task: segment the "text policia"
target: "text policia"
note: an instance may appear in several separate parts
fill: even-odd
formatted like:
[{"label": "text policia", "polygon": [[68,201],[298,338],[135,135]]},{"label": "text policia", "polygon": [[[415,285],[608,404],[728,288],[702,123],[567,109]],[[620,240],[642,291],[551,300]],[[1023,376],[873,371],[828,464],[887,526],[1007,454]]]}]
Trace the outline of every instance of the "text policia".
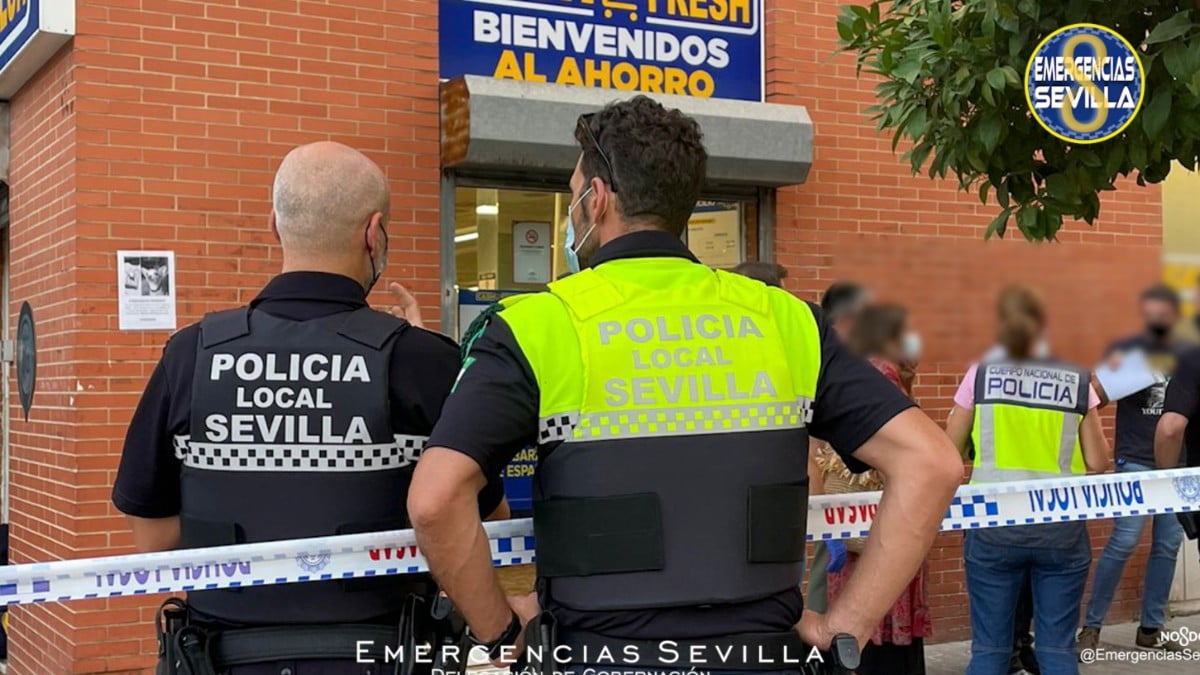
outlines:
[{"label": "text policia", "polygon": [[[495,68],[495,78],[702,97],[713,97],[715,85],[711,70],[720,70],[729,66],[728,41],[720,37],[703,38],[697,35],[678,36],[669,32],[480,10],[475,10],[472,21],[475,43],[505,45]],[[549,72],[538,61],[538,54],[531,50],[568,53]],[[749,0],[730,0],[729,12],[749,12]],[[569,54],[595,54],[585,59]]]}]

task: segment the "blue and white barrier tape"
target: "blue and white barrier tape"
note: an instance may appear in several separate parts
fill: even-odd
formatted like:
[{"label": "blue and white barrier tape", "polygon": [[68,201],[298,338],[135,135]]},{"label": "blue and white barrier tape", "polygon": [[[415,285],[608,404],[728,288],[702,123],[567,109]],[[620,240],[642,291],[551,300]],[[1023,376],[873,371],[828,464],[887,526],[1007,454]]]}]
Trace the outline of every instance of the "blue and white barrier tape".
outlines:
[{"label": "blue and white barrier tape", "polygon": [[[0,605],[63,601],[418,573],[428,570],[411,530],[402,530],[152,553],[15,565],[0,568]],[[947,531],[1200,510],[1200,468],[1140,473],[1125,473],[1034,481],[965,486],[958,490],[941,528]],[[826,540],[865,536],[871,525],[881,492],[813,497],[809,509],[809,540]],[[530,519],[485,523],[496,566],[528,564],[536,561]]]}]

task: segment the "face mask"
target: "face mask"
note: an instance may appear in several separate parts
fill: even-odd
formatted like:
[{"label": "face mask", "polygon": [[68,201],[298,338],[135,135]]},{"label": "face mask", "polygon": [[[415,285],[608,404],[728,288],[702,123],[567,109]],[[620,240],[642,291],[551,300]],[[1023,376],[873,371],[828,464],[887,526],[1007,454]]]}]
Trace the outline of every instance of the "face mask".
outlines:
[{"label": "face mask", "polygon": [[908,332],[904,334],[902,341],[902,352],[905,359],[910,362],[915,362],[919,361],[922,351],[922,340],[920,334],[915,332]]},{"label": "face mask", "polygon": [[382,233],[384,245],[383,247],[384,253],[378,267],[374,258],[370,253],[369,247],[368,250],[369,260],[371,267],[372,277],[366,289],[366,293],[369,295],[381,276],[386,266],[386,253],[388,240],[386,232],[380,226],[380,232]]},{"label": "face mask", "polygon": [[589,187],[568,209],[566,225],[565,246],[564,252],[569,270],[573,273],[578,273],[581,269],[577,251],[583,246],[595,227],[595,223],[592,224],[577,245],[575,241],[575,230],[573,218],[573,212],[591,192],[593,188]]},{"label": "face mask", "polygon": [[1166,323],[1151,322],[1146,325],[1147,330],[1150,335],[1158,339],[1165,338],[1170,333],[1171,325]]}]

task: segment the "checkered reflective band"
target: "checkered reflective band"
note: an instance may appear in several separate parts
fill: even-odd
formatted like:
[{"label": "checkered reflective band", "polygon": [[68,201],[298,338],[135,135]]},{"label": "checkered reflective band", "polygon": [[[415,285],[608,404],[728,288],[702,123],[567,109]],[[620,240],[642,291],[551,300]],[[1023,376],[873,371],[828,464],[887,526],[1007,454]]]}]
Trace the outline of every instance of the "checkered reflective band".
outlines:
[{"label": "checkered reflective band", "polygon": [[426,443],[428,437],[396,434],[393,443],[369,445],[355,444],[348,445],[244,444],[192,442],[187,435],[176,436],[174,440],[176,457],[192,468],[223,471],[294,472],[367,472],[402,468],[416,462]]},{"label": "checkered reflective band", "polygon": [[[0,566],[0,605],[75,600],[416,573],[429,570],[411,530],[401,530],[108,557]],[[1200,510],[1200,468],[1137,473],[1124,473],[962,486],[941,524],[944,531],[1155,514]],[[815,496],[809,504],[809,540],[826,540],[866,536],[873,521],[881,492]],[[495,566],[536,563],[532,523],[529,519],[485,523]]]},{"label": "checkered reflective band", "polygon": [[799,398],[793,402],[783,402],[627,410],[590,413],[568,412],[541,418],[539,439],[541,443],[566,440],[583,441],[628,438],[710,434],[733,432],[803,428],[813,417],[812,399]]},{"label": "checkered reflective band", "polygon": [[557,441],[562,441],[569,438],[574,428],[578,424],[579,412],[573,412],[543,417],[540,421],[539,428],[539,444],[545,444]]}]

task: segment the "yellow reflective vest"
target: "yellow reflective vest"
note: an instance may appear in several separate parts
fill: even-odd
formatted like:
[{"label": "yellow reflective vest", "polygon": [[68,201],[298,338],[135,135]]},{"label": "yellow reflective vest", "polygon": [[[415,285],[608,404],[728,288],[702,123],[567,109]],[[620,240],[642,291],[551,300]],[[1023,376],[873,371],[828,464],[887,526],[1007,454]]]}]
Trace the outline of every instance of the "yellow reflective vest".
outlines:
[{"label": "yellow reflective vest", "polygon": [[978,366],[976,374],[974,416],[972,435],[975,451],[972,484],[1034,479],[1086,473],[1079,438],[1079,427],[1088,410],[1089,372],[1072,365],[1050,360],[984,362]]},{"label": "yellow reflective vest", "polygon": [[551,284],[548,292],[505,299],[500,313],[533,371],[539,390],[539,467],[534,480],[534,516],[539,576],[557,602],[581,610],[613,610],[739,602],[765,597],[797,586],[803,573],[807,509],[807,422],[811,420],[821,362],[820,335],[810,307],[782,290],[677,258],[617,259]]}]

